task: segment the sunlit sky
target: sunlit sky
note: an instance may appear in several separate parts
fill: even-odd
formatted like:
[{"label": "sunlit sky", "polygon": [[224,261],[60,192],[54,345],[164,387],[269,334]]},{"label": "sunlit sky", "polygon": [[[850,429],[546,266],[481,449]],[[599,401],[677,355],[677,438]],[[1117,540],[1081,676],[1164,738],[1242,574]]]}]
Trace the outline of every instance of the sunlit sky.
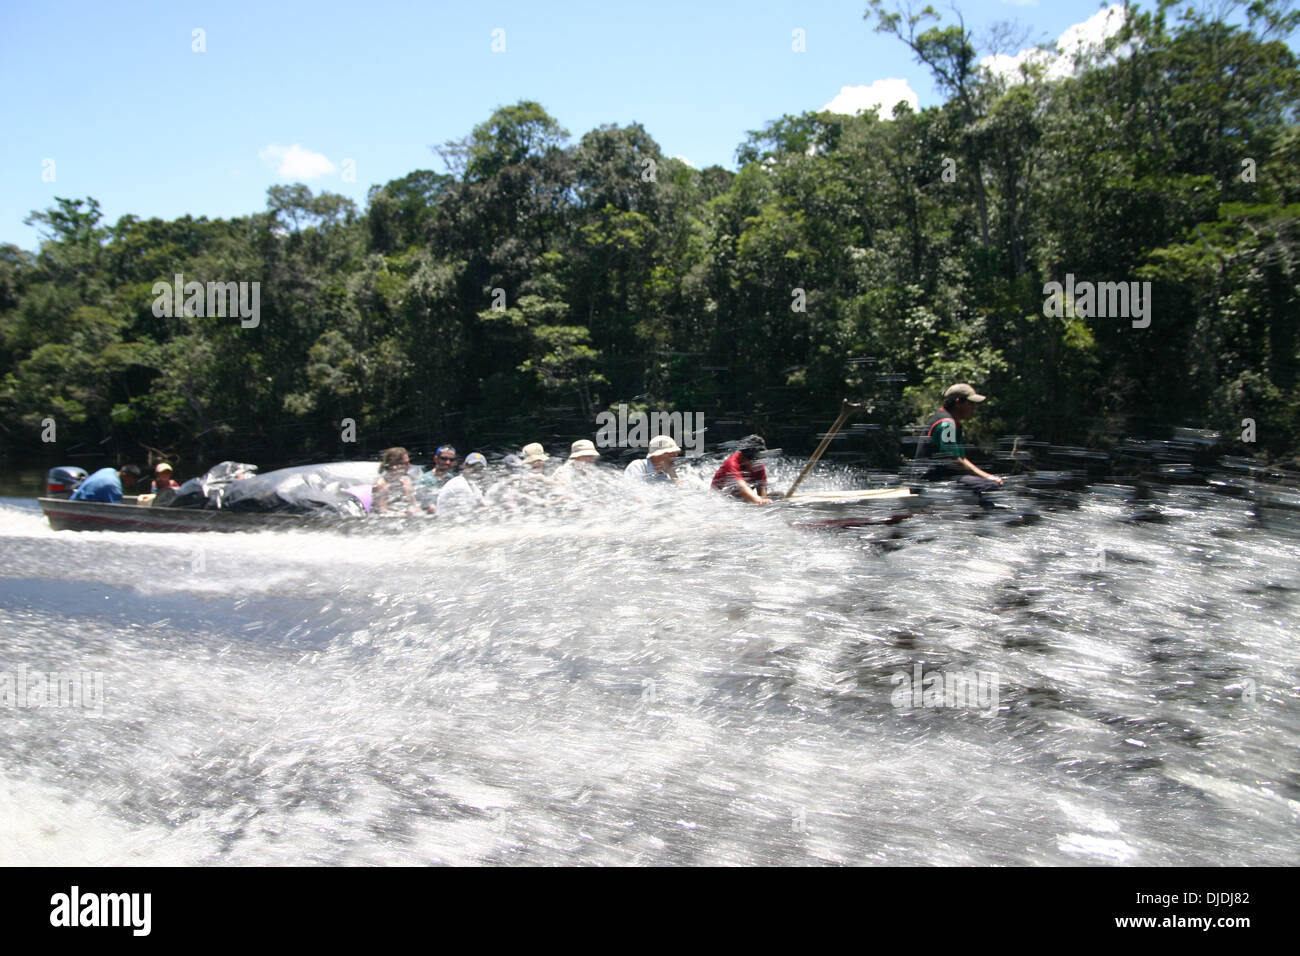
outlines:
[{"label": "sunlit sky", "polygon": [[[5,90],[0,158],[0,240],[35,249],[39,234],[21,222],[33,211],[53,205],[55,196],[97,198],[109,223],[122,215],[231,217],[263,209],[268,185],[299,181],[348,196],[364,207],[367,189],[421,168],[444,169],[431,146],[463,136],[500,106],[524,99],[538,100],[576,139],[599,124],[641,122],[665,151],[701,168],[715,163],[734,169],[734,152],[747,133],[782,115],[829,107],[845,112],[906,99],[925,107],[940,102],[927,71],[897,39],[873,32],[865,0],[689,2],[356,2],[76,2],[53,5],[41,0],[6,0],[0,11],[0,82]],[[1097,0],[956,0],[968,27],[980,38],[999,22],[1016,21],[1028,46],[1055,41],[1075,24],[1092,36],[1104,29]]]}]

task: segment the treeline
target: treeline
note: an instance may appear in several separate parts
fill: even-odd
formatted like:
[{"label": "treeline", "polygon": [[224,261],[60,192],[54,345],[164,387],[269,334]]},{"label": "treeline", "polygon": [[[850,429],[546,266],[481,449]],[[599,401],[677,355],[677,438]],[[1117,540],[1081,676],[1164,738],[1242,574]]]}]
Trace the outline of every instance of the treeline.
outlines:
[{"label": "treeline", "polygon": [[[923,417],[947,383],[969,380],[990,395],[976,435],[1011,433],[1092,445],[1179,425],[1222,430],[1230,450],[1279,458],[1296,452],[1300,243],[1300,70],[1284,40],[1297,23],[1275,3],[1244,6],[1241,26],[1192,12],[1172,23],[1168,7],[1131,12],[1126,26],[1076,78],[1050,81],[1032,70],[1013,84],[979,71],[972,36],[927,14],[907,19],[876,5],[867,15],[929,67],[948,99],[942,108],[852,117],[821,112],[783,117],[750,134],[737,151],[739,171],[696,169],[666,155],[640,124],[600,126],[574,141],[537,102],[517,102],[439,150],[449,173],[420,170],[370,190],[366,207],[300,185],[271,187],[266,210],[239,219],[102,220],[95,199],[64,200],[32,217],[46,235],[38,254],[0,246],[0,435],[8,455],[54,457],[106,452],[140,459],[148,448],[200,465],[231,456],[265,463],[353,456],[398,442],[423,451],[446,439],[487,447],[592,436],[596,413],[613,405],[704,413],[711,441],[755,430],[787,448],[806,448],[847,396],[872,403],[856,447],[890,465],[901,427]],[[258,318],[159,316],[159,287],[183,281],[259,283]],[[1148,327],[1092,309],[1045,308],[1045,284],[1150,283]],[[1240,442],[1248,418],[1255,442]]]}]

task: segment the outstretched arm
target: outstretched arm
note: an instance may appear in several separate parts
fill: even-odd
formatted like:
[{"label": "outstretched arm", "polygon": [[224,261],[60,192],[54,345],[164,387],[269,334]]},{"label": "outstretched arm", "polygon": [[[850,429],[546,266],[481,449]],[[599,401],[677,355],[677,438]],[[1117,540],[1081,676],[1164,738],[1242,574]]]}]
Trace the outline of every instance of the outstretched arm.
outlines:
[{"label": "outstretched arm", "polygon": [[994,481],[999,485],[1003,485],[1003,478],[990,474],[980,468],[968,459],[964,457],[959,457],[954,460],[964,467],[972,474],[982,478]]},{"label": "outstretched arm", "polygon": [[739,478],[734,481],[734,488],[744,500],[754,504],[765,505],[771,503],[771,499],[758,492],[744,479]]}]

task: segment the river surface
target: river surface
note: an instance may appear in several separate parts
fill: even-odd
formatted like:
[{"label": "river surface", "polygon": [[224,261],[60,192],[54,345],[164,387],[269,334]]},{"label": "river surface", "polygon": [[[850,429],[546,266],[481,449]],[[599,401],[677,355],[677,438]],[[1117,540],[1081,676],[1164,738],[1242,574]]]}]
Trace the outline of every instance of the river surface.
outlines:
[{"label": "river surface", "polygon": [[[0,864],[584,864],[1295,865],[1300,859],[1299,536],[1285,525],[1260,524],[1249,503],[1185,488],[1160,493],[1164,523],[1124,522],[1134,506],[1100,492],[1024,528],[989,519],[917,517],[892,528],[812,531],[790,527],[781,513],[712,499],[695,482],[686,492],[569,513],[370,536],[311,531],[226,535],[168,535],[51,531],[32,500],[0,498],[0,678],[9,674],[0,730]],[[777,487],[787,485],[794,465],[778,465]]]}]

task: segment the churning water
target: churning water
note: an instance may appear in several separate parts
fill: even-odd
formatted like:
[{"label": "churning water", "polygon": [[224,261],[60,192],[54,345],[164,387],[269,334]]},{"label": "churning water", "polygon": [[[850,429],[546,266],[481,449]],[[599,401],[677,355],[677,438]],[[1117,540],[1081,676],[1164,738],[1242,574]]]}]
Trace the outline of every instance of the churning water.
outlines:
[{"label": "churning water", "polygon": [[[878,528],[817,532],[790,527],[782,512],[731,504],[694,490],[570,513],[373,536],[318,532],[194,535],[51,532],[33,502],[0,499],[0,672],[11,691],[0,722],[0,862],[8,864],[636,864],[1296,864],[1300,799],[1297,640],[1300,537],[1256,519],[1251,504],[1184,489],[1167,493],[1164,523],[1122,522],[1133,506],[1097,492],[1029,527],[921,515],[897,526],[897,539]],[[16,700],[17,678],[86,674],[78,701]]]}]

